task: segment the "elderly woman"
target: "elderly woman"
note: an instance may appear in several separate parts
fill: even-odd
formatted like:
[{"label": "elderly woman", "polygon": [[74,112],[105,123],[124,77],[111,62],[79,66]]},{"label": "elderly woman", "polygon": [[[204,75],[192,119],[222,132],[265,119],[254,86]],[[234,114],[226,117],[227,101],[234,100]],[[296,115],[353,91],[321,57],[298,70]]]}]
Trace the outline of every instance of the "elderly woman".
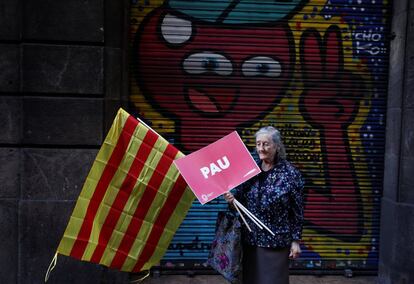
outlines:
[{"label": "elderly woman", "polygon": [[299,242],[301,237],[303,218],[303,188],[304,184],[300,172],[290,163],[286,159],[285,149],[279,131],[271,126],[261,128],[255,135],[256,141],[256,149],[260,159],[259,165],[263,171],[258,175],[235,189],[234,194],[230,193],[224,194],[224,198],[231,204],[235,198],[240,202],[276,234],[273,236],[265,230],[260,230],[252,224],[252,233],[244,229],[243,236],[243,283],[252,284],[284,284],[289,283],[289,258],[297,258],[301,252]]}]

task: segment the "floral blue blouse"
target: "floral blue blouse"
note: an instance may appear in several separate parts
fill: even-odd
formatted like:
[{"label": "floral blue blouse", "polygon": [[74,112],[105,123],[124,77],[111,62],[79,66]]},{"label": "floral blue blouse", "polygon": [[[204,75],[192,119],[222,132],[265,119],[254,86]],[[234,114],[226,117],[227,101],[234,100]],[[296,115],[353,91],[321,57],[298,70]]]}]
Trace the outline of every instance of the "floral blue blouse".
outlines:
[{"label": "floral blue blouse", "polygon": [[304,182],[299,171],[292,164],[285,160],[279,160],[275,167],[267,172],[263,172],[236,188],[234,192],[235,198],[240,202],[260,220],[276,234],[273,236],[265,229],[261,230],[248,218],[246,218],[253,232],[249,232],[244,225],[243,238],[244,242],[249,245],[263,247],[271,247],[275,248],[290,247],[292,241],[301,239],[302,228],[303,224],[303,192]]}]

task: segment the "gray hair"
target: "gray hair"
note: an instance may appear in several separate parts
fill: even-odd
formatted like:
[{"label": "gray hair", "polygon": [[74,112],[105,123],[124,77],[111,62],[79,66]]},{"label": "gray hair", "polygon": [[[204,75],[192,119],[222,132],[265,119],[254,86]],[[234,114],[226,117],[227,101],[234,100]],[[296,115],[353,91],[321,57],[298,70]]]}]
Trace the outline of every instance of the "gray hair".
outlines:
[{"label": "gray hair", "polygon": [[255,134],[255,138],[256,138],[260,135],[265,134],[270,135],[277,148],[277,151],[275,159],[276,161],[279,159],[286,159],[286,152],[284,144],[283,144],[281,135],[279,131],[275,127],[271,126],[267,126],[260,128]]}]

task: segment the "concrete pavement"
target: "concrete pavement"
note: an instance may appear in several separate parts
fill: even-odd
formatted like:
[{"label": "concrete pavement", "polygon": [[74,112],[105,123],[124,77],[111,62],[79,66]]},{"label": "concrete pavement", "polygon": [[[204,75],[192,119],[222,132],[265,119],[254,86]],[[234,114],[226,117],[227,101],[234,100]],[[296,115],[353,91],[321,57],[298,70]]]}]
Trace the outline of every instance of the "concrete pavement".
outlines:
[{"label": "concrete pavement", "polygon": [[[295,275],[290,277],[290,284],[376,284],[377,277],[373,276],[357,276],[349,278],[342,276],[297,276]],[[229,282],[225,281],[223,277],[215,275],[197,275],[192,277],[181,275],[163,276],[165,275],[157,277],[150,277],[146,279],[140,283],[147,284],[228,284]]]}]

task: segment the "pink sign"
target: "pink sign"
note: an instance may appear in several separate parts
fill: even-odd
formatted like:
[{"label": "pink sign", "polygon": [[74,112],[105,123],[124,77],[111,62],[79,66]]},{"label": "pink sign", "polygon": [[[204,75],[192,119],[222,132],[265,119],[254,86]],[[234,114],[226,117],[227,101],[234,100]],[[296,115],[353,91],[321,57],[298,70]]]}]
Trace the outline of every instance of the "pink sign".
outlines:
[{"label": "pink sign", "polygon": [[254,176],[258,174],[260,170],[236,131],[207,146],[182,158],[175,160],[174,162],[180,172],[202,205],[206,203],[235,187]]}]

